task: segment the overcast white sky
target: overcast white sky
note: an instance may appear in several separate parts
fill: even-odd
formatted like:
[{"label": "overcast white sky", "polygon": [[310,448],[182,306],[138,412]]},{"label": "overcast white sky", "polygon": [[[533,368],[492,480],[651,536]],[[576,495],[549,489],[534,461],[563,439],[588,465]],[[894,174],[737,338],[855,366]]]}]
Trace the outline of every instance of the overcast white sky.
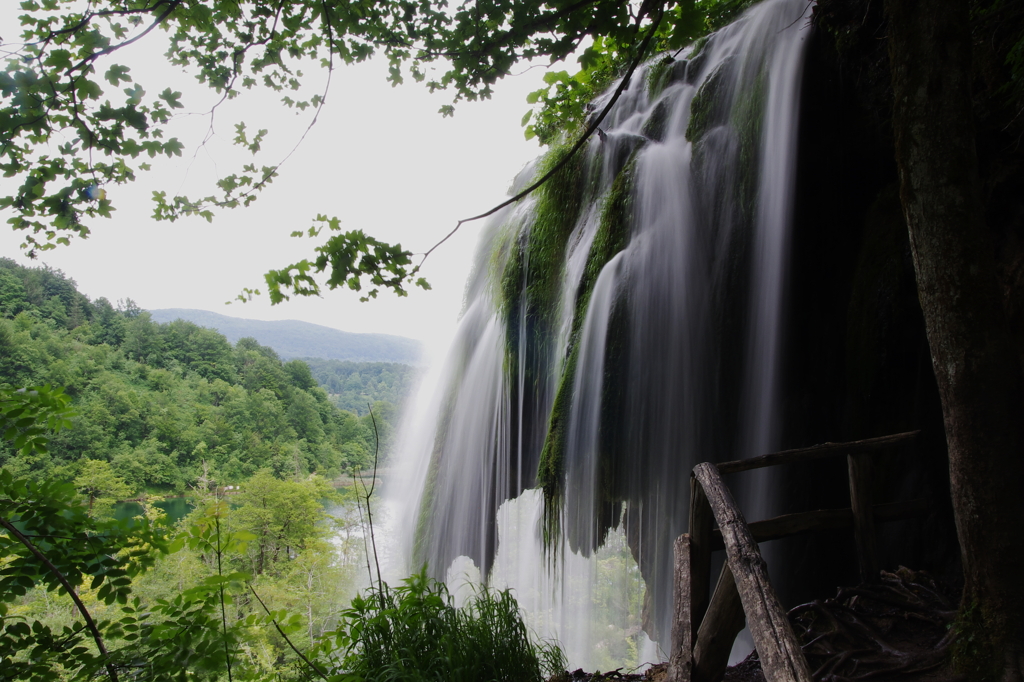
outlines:
[{"label": "overcast white sky", "polygon": [[[453,118],[442,118],[436,110],[451,100],[448,93],[429,94],[423,85],[411,82],[393,89],[385,80],[386,64],[369,63],[336,68],[325,111],[300,147],[281,169],[280,177],[251,207],[220,212],[211,225],[199,217],[171,223],[152,221],[150,195],[156,189],[201,196],[210,193],[216,178],[239,170],[248,159],[230,145],[234,123],[244,119],[249,130],[271,129],[258,164],[272,165],[289,151],[309,123],[310,113],[296,115],[279,104],[275,95],[248,93],[218,110],[215,121],[216,139],[197,152],[197,144],[210,123],[205,116],[187,116],[167,128],[188,146],[182,159],[160,160],[133,185],[107,188],[117,210],[111,220],[95,220],[91,238],[41,254],[39,261],[66,272],[90,298],[133,299],[143,308],[199,308],[239,317],[267,320],[297,319],[354,332],[379,332],[421,339],[434,346],[449,336],[460,311],[464,286],[481,223],[470,223],[429,258],[423,270],[434,291],[413,290],[404,300],[384,291],[377,300],[361,304],[355,291],[328,292],[320,299],[294,300],[272,307],[264,297],[246,304],[223,305],[247,286],[263,288],[262,274],[312,254],[313,240],[289,238],[291,230],[307,228],[318,213],[340,217],[343,229],[356,229],[419,253],[430,247],[462,218],[480,213],[503,199],[515,174],[542,151],[535,142],[525,142],[519,122],[528,107],[525,94],[540,87],[543,68],[498,83],[491,101],[460,103]],[[144,40],[118,55],[150,93],[169,86],[184,92],[185,111],[204,112],[212,97],[160,57],[161,50]],[[0,221],[0,254],[27,263],[20,251],[21,235],[8,228],[3,214]],[[14,38],[15,2],[0,9],[0,36]],[[312,92],[322,88],[325,73],[310,70],[305,78]],[[12,179],[0,179],[0,191],[11,192]]]}]

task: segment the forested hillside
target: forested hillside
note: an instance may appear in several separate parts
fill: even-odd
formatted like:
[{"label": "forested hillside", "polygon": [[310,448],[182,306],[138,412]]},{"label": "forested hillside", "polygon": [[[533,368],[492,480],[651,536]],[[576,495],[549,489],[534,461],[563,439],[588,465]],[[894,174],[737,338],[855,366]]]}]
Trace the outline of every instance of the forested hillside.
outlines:
[{"label": "forested hillside", "polygon": [[[375,429],[364,405],[363,417],[338,409],[316,382],[307,363],[298,360],[282,361],[274,350],[246,337],[232,345],[222,334],[181,320],[159,325],[129,300],[115,305],[103,298],[91,302],[64,273],[46,268],[24,268],[7,259],[0,259],[0,384],[12,387],[47,384],[63,386],[73,400],[74,426],[54,436],[45,455],[17,456],[6,445],[0,453],[0,464],[16,475],[72,479],[91,461],[105,462],[135,493],[144,489],[181,490],[204,472],[222,485],[238,483],[265,468],[283,477],[316,473],[328,477],[372,463]],[[375,410],[384,453],[390,438],[392,406],[379,402]]]},{"label": "forested hillside", "polygon": [[318,384],[325,389],[336,406],[359,415],[368,414],[368,404],[384,400],[401,410],[405,400],[411,393],[420,375],[418,369],[405,364],[385,362],[356,362],[310,358],[301,358],[309,367]]},{"label": "forested hillside", "polygon": [[375,362],[417,364],[421,362],[423,350],[419,341],[395,335],[347,332],[298,320],[266,321],[239,318],[203,310],[173,308],[152,310],[152,318],[158,322],[171,322],[180,318],[218,331],[233,343],[245,337],[251,337],[272,348],[284,359],[311,357],[358,362]]}]

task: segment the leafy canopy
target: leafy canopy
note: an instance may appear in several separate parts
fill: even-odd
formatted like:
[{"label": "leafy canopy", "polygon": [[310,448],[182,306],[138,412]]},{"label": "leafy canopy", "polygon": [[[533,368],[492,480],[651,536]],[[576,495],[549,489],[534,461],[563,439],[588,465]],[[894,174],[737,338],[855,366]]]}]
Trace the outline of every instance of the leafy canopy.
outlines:
[{"label": "leafy canopy", "polygon": [[[493,84],[524,60],[559,61],[580,50],[580,72],[572,76],[566,71],[548,73],[548,88],[530,96],[541,112],[526,132],[546,142],[583,121],[586,102],[631,59],[646,31],[656,26],[656,49],[678,48],[706,30],[717,12],[750,4],[744,0],[648,0],[626,3],[610,0],[467,0],[456,6],[424,0],[25,0],[20,4],[22,33],[18,42],[3,41],[6,64],[0,74],[0,169],[7,178],[17,178],[17,190],[0,197],[0,206],[14,213],[8,222],[23,233],[29,255],[89,235],[93,219],[109,216],[114,208],[105,188],[130,183],[154,158],[181,156],[184,145],[169,133],[185,106],[180,92],[136,81],[120,50],[161,31],[169,42],[167,58],[227,101],[258,87],[280,93],[283,106],[311,112],[314,123],[328,93],[303,94],[303,67],[318,66],[330,74],[336,66],[382,55],[389,61],[389,80],[396,85],[409,76],[433,90],[450,89],[454,102],[490,97]],[[338,219],[320,215],[309,230],[292,233],[318,236],[323,226],[336,233],[316,249],[316,255],[267,274],[266,285],[273,304],[295,295],[318,295],[322,288],[348,287],[373,298],[382,287],[404,296],[409,283],[429,289],[406,249],[370,238],[359,230],[341,232]],[[154,219],[173,221],[192,214],[212,220],[215,209],[250,205],[275,178],[281,162],[256,163],[267,130],[251,131],[239,121],[233,143],[253,153],[254,161],[221,178],[207,197],[154,193]],[[454,105],[445,105],[440,112],[451,116]],[[260,291],[245,290],[243,300]]]}]

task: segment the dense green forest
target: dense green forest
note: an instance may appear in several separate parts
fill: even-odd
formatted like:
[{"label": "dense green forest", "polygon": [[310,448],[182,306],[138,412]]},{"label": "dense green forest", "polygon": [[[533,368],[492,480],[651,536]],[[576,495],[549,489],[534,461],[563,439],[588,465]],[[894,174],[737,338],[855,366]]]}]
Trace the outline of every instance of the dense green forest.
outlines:
[{"label": "dense green forest", "polygon": [[[373,584],[370,517],[373,486],[335,489],[329,477],[373,464],[376,437],[386,449],[396,408],[381,400],[361,416],[337,408],[302,360],[282,361],[274,350],[245,337],[233,345],[220,333],[180,319],[161,325],[131,302],[89,301],[63,273],[44,267],[26,268],[0,258],[0,551],[4,569],[0,578],[0,680],[106,679],[287,680],[326,679],[323,670],[350,670],[347,679],[382,679],[408,666],[406,651],[420,651],[416,667],[447,674],[453,646],[466,679],[541,680],[541,670],[561,670],[565,663],[556,645],[532,643],[512,595],[482,590],[465,609],[457,608],[444,587],[418,574],[394,590],[378,580],[365,597],[353,596],[360,585]],[[326,364],[319,371],[340,384],[335,398],[357,403],[381,395],[399,400],[413,377],[411,367],[381,363]],[[188,490],[193,510],[174,524],[143,495],[140,517],[117,519],[115,503],[142,492]],[[429,632],[415,624],[426,619],[436,624]]]},{"label": "dense green forest", "polygon": [[[73,401],[73,427],[54,436],[46,456],[14,457],[9,447],[0,451],[0,462],[14,474],[69,479],[77,475],[86,460],[104,462],[136,492],[148,489],[181,491],[204,472],[221,485],[239,483],[263,468],[283,477],[316,473],[328,478],[371,465],[375,442],[374,427],[366,405],[378,385],[397,389],[386,394],[399,396],[398,383],[380,381],[360,387],[352,402],[362,403],[361,416],[337,408],[315,379],[305,361],[282,361],[273,350],[245,337],[232,346],[223,335],[182,320],[159,325],[129,299],[116,305],[103,298],[92,301],[77,290],[74,281],[52,268],[24,268],[7,259],[0,259],[0,384],[15,387],[48,384],[63,386]],[[374,412],[384,456],[391,441],[395,411],[391,404],[377,401]]]},{"label": "dense green forest", "polygon": [[405,364],[381,362],[357,362],[309,358],[301,358],[309,366],[315,380],[327,391],[332,401],[339,408],[362,416],[368,414],[368,405],[378,401],[383,401],[395,406],[400,410],[411,393],[420,375],[418,369]]}]

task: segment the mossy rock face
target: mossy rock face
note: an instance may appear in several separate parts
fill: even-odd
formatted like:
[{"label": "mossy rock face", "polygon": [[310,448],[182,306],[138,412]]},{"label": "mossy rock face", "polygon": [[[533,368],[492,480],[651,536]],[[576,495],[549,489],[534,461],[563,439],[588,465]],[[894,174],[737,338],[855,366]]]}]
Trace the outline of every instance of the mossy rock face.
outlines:
[{"label": "mossy rock face", "polygon": [[[611,311],[606,338],[601,406],[597,478],[598,484],[596,531],[593,536],[598,539],[598,544],[590,549],[595,551],[604,541],[608,533],[618,526],[622,503],[629,498],[628,483],[628,470],[633,454],[629,448],[628,388],[632,373],[629,365],[631,329],[627,298],[623,293],[630,288],[628,284],[621,284]],[[620,277],[628,279],[633,273],[623,272]]]},{"label": "mossy rock face", "polygon": [[755,76],[753,86],[744,88],[732,106],[730,121],[737,133],[739,144],[739,199],[741,203],[743,215],[752,221],[756,205],[760,175],[763,129],[767,92],[767,67],[765,64]]},{"label": "mossy rock face", "polygon": [[518,344],[525,282],[526,232],[518,232],[509,239],[508,254],[501,266],[501,276],[498,288],[498,310],[505,320],[507,341],[509,357],[518,352]]},{"label": "mossy rock face", "polygon": [[[537,191],[537,199],[532,220],[515,227],[502,241],[503,255],[496,255],[492,276],[496,279],[497,307],[506,327],[504,368],[510,389],[511,422],[520,424],[522,428],[513,430],[511,447],[523,452],[523,469],[529,480],[535,471],[545,435],[550,399],[549,378],[555,370],[552,366],[557,335],[558,315],[565,260],[570,238],[579,221],[582,208],[593,193],[593,180],[586,171],[589,165],[586,154],[577,153]],[[541,163],[537,173],[538,177],[562,161],[570,151],[567,145],[552,150]],[[500,494],[516,495],[520,491],[511,489]],[[517,475],[508,477],[510,481],[519,481]]]},{"label": "mossy rock face", "polygon": [[645,77],[648,96],[652,100],[658,97],[672,81],[675,61],[671,56],[667,55],[648,65],[645,73]]},{"label": "mossy rock face", "polygon": [[[618,176],[605,200],[599,227],[592,243],[576,295],[576,302],[569,343],[570,350],[562,372],[548,423],[547,434],[540,457],[537,483],[544,489],[545,503],[545,543],[551,543],[557,540],[560,527],[558,512],[561,508],[564,493],[565,475],[564,462],[568,421],[572,406],[576,369],[579,352],[579,335],[582,330],[594,286],[601,271],[611,259],[628,245],[633,223],[633,187],[636,174],[636,151]],[[602,517],[613,515],[610,509]]]},{"label": "mossy rock face", "polygon": [[691,103],[690,117],[686,132],[686,139],[692,143],[697,143],[711,127],[722,120],[731,104],[729,100],[731,93],[727,91],[725,86],[731,84],[733,71],[736,67],[736,57],[729,57],[720,64],[705,80],[696,93]]},{"label": "mossy rock face", "polygon": [[[586,178],[585,158],[584,154],[575,154],[566,165],[562,168],[539,189],[539,197],[535,211],[535,217],[526,237],[525,249],[526,285],[524,292],[528,315],[552,316],[556,308],[553,304],[557,300],[561,275],[569,238],[579,219],[581,210],[588,197]],[[566,146],[552,151],[545,161],[543,172],[560,162],[570,151]]]},{"label": "mossy rock face", "polygon": [[[539,189],[534,219],[509,238],[509,253],[501,269],[497,306],[507,323],[508,367],[517,367],[518,354],[529,350],[518,348],[525,323],[528,347],[546,343],[557,308],[554,304],[557,300],[568,240],[576,225],[587,194],[584,154],[577,154]],[[549,153],[538,171],[539,177],[562,160],[569,151],[568,147],[559,147]]]},{"label": "mossy rock face", "polygon": [[665,130],[669,115],[675,103],[673,98],[661,98],[657,103],[641,129],[641,133],[644,137],[653,141],[661,142],[664,140]]},{"label": "mossy rock face", "polygon": [[543,540],[546,547],[552,547],[560,540],[561,526],[560,514],[564,495],[564,460],[567,424],[572,404],[576,370],[578,359],[578,346],[574,345],[565,362],[549,419],[546,437],[540,457],[537,476],[537,483],[543,490],[544,502]]},{"label": "mossy rock face", "polygon": [[679,83],[685,81],[690,70],[689,67],[690,61],[685,59],[681,60],[677,59],[673,61],[671,68],[671,72],[669,76],[669,80],[670,84]]},{"label": "mossy rock face", "polygon": [[685,82],[692,85],[696,84],[696,80],[707,61],[715,38],[715,34],[710,34],[694,41],[688,60],[679,63],[685,64],[684,71],[682,78]]}]

